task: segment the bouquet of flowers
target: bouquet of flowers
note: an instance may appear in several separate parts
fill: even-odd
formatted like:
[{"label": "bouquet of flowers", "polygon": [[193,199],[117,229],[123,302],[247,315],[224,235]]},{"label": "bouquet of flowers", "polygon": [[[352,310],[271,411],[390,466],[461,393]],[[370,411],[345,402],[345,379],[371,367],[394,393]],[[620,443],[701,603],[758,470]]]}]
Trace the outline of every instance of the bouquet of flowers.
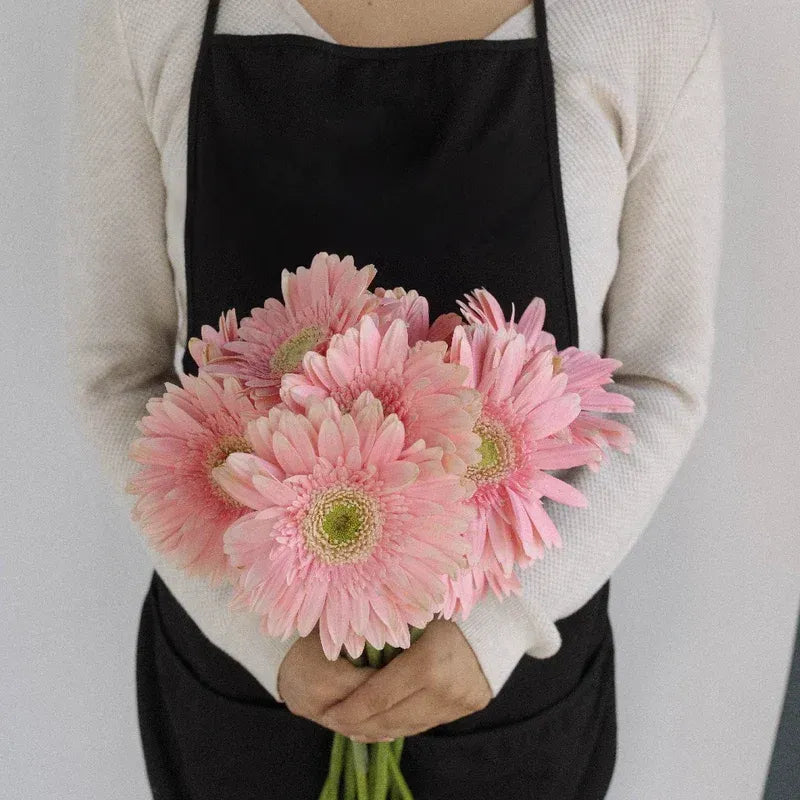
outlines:
[{"label": "bouquet of flowers", "polygon": [[[576,466],[598,469],[608,447],[628,452],[635,438],[626,426],[601,414],[632,411],[632,400],[603,388],[622,362],[570,347],[560,351],[544,328],[545,302],[535,297],[518,320],[506,319],[494,296],[478,288],[457,302],[461,313],[446,313],[431,322],[427,300],[414,290],[369,288],[377,272],[372,264],[357,270],[353,259],[320,252],[307,267],[282,272],[283,302],[271,297],[239,322],[233,309],[220,316],[218,330],[207,324],[188,344],[199,374],[180,374],[181,387],[168,382],[163,397],[150,399],[129,455],[143,466],[126,488],[138,496],[132,514],[152,543],[180,566],[215,583],[227,580],[235,586],[232,607],[259,614],[265,634],[281,637],[318,631],[325,656],[380,667],[413,642],[433,618],[464,618],[488,590],[502,598],[521,589],[514,567],[525,568],[562,541],[542,502],[546,498],[572,506],[586,506],[585,496],[549,471]],[[403,739],[366,745],[334,733],[329,774],[319,800],[412,797],[400,768]]]}]

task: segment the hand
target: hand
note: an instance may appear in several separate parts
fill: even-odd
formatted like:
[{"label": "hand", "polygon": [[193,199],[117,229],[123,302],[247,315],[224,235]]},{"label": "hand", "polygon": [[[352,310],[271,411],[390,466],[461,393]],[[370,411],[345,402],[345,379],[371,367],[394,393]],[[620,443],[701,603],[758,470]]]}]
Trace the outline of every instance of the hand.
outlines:
[{"label": "hand", "polygon": [[279,668],[277,679],[278,690],[290,711],[296,715],[307,718],[321,724],[321,717],[330,707],[343,700],[364,683],[374,673],[374,669],[354,666],[344,656],[333,662],[324,655],[317,627],[309,635],[298,639],[287,652]]},{"label": "hand", "polygon": [[437,725],[449,722],[484,708],[492,698],[491,690],[472,648],[457,625],[451,621],[433,620],[417,641],[382,668],[375,670],[362,685],[321,716],[322,724],[340,733],[361,741],[385,741],[419,733]]}]

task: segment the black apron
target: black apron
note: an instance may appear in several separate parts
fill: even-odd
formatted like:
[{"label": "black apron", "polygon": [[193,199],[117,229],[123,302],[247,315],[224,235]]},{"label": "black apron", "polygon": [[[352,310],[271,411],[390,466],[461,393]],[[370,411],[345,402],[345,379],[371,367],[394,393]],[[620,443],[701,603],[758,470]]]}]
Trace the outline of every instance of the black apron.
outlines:
[{"label": "black apron", "polygon": [[[405,47],[352,47],[297,34],[233,35],[214,31],[219,0],[210,1],[194,76],[189,113],[185,249],[189,339],[232,306],[240,319],[270,296],[280,297],[280,270],[308,264],[318,250],[353,256],[358,266],[373,262],[378,270],[375,286],[416,288],[429,299],[432,316],[451,310],[467,290],[486,285],[509,312],[513,301],[519,314],[536,294],[546,300],[546,326],[561,348],[578,344],[578,330],[559,163],[553,76],[547,41],[544,0],[535,0],[537,37],[518,40],[466,40]],[[209,642],[155,574],[142,611],[137,656],[139,719],[148,773],[155,800],[316,800],[327,772],[331,733],[277,703],[241,665]],[[541,660],[524,655],[498,696],[483,710],[406,740],[401,767],[417,800],[486,800],[505,796],[541,800],[598,800],[606,795],[616,757],[614,653],[606,583],[579,611],[557,622],[563,645],[553,657]],[[198,371],[187,349],[182,368],[192,375]]]}]

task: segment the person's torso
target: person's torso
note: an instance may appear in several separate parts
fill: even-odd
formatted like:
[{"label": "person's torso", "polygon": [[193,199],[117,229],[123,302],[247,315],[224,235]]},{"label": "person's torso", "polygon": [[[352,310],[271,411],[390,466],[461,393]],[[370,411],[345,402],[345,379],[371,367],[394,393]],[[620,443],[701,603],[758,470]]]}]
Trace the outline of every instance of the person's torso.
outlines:
[{"label": "person's torso", "polygon": [[[240,319],[282,291],[282,271],[306,264],[321,250],[354,256],[357,264],[375,263],[378,287],[416,289],[428,299],[432,317],[455,308],[455,301],[477,287],[487,286],[507,311],[521,310],[536,296],[546,300],[546,326],[560,348],[580,345],[559,155],[554,87],[543,0],[535,1],[536,35],[507,40],[465,39],[396,47],[352,47],[301,34],[232,34],[218,31],[218,0],[211,0],[193,78],[188,120],[185,223],[185,270],[189,336],[197,336],[231,307]],[[498,784],[518,797],[532,790],[541,798],[587,800],[605,790],[613,767],[615,741],[613,656],[607,582],[581,609],[556,623],[563,643],[548,660],[524,654],[498,696],[481,710],[407,740],[403,767],[421,796],[435,800],[466,796],[488,798]],[[209,751],[198,730],[198,705],[180,692],[213,684],[217,699],[230,698],[200,726],[211,734],[223,720],[232,725],[227,746],[238,754],[263,736],[268,699],[261,687],[246,687],[247,672],[198,634],[195,623],[156,581],[154,589],[162,632],[162,670],[177,679],[165,702],[181,722],[177,728],[186,752]],[[204,797],[211,780],[229,793],[244,779],[251,788],[264,773],[264,761],[257,757],[229,773],[204,777],[202,762],[187,772],[195,793]],[[282,785],[303,781],[302,797],[311,795],[309,774],[295,775],[280,753],[266,774]],[[304,741],[311,735],[305,723],[287,715],[270,725]],[[257,366],[259,379],[280,380],[283,367],[265,350]],[[188,683],[164,661],[174,654],[200,681]],[[183,370],[197,373],[190,354],[184,353]],[[282,332],[285,344],[295,341],[295,330]],[[486,771],[487,759],[502,775]],[[244,684],[250,699],[237,698]]]},{"label": "person's torso", "polygon": [[[562,199],[555,107],[545,34],[506,40],[460,39],[410,46],[354,47],[297,34],[233,35],[213,29],[201,50],[190,115],[186,262],[189,336],[201,336],[202,325],[214,325],[223,311],[234,307],[240,320],[268,297],[281,296],[281,270],[305,265],[319,250],[353,256],[358,264],[373,263],[377,269],[376,287],[415,289],[427,299],[433,317],[452,311],[468,291],[487,285],[506,311],[521,310],[536,296],[545,299],[546,327],[561,348],[579,345],[568,236]],[[184,371],[193,371],[191,355],[185,354]]]},{"label": "person's torso", "polygon": [[[577,49],[572,53],[559,33],[559,16],[570,11],[563,1],[547,2],[558,106],[558,134],[561,153],[561,173],[568,222],[581,348],[599,352],[603,345],[602,306],[618,262],[617,230],[627,181],[627,154],[621,150],[619,119],[613,105],[596,102],[594,73],[603,71],[600,56]],[[176,365],[182,356],[186,333],[186,296],[184,246],[184,227],[186,196],[187,125],[191,83],[206,7],[204,0],[151,8],[150,4],[130,2],[123,9],[132,60],[140,80],[149,125],[161,154],[166,196],[165,219],[168,251],[173,269],[179,317],[176,341]],[[222,33],[245,34],[293,33],[331,40],[300,4],[292,0],[227,0],[220,9],[216,30]],[[528,6],[487,36],[487,40],[519,39],[535,35],[532,9]],[[623,70],[608,79],[622,83],[626,78]],[[614,93],[621,94],[632,87],[620,85]]]}]

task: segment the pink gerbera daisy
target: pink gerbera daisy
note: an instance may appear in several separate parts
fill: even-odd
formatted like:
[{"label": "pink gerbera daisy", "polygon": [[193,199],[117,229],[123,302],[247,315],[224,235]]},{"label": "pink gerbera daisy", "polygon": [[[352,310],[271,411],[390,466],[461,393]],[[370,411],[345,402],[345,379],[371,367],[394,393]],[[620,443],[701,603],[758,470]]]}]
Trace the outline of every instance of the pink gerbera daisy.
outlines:
[{"label": "pink gerbera daisy", "polygon": [[[567,391],[577,392],[581,399],[581,412],[569,427],[573,441],[595,445],[599,448],[609,447],[628,454],[636,437],[628,426],[618,421],[599,415],[603,413],[625,413],[634,411],[634,400],[619,393],[607,391],[603,386],[614,382],[611,373],[622,365],[621,361],[569,346],[554,356],[554,371],[567,374]],[[600,460],[588,464],[589,468],[596,471],[600,466]]]},{"label": "pink gerbera daisy", "polygon": [[621,361],[571,346],[558,352],[553,335],[543,329],[545,314],[545,304],[542,298],[537,297],[532,300],[519,320],[515,323],[513,307],[510,320],[506,320],[499,303],[493,295],[484,289],[477,289],[465,295],[468,303],[457,301],[466,320],[475,324],[485,324],[495,330],[514,330],[524,334],[529,358],[545,350],[553,352],[553,367],[555,372],[564,372],[567,376],[566,392],[577,392],[581,399],[581,411],[565,432],[570,440],[585,444],[594,444],[601,449],[600,458],[586,465],[593,471],[598,470],[604,457],[602,448],[606,446],[628,453],[636,438],[629,427],[616,420],[601,416],[600,413],[626,413],[634,410],[634,401],[623,394],[607,391],[603,386],[614,382],[611,373],[623,365]]},{"label": "pink gerbera daisy", "polygon": [[484,547],[484,552],[480,562],[464,570],[455,578],[448,580],[448,589],[442,611],[442,619],[467,618],[476,604],[491,590],[497,597],[502,599],[511,595],[521,593],[521,586],[516,570],[506,574],[503,568],[488,549]]},{"label": "pink gerbera daisy", "polygon": [[464,294],[468,301],[455,300],[467,322],[478,325],[484,324],[495,330],[505,330],[518,331],[524,335],[528,352],[533,354],[545,349],[557,350],[554,336],[543,329],[545,314],[545,304],[542,298],[536,297],[531,301],[519,320],[515,321],[515,311],[512,303],[511,318],[507,321],[499,303],[493,295],[483,287]]},{"label": "pink gerbera daisy", "polygon": [[144,467],[129,480],[125,491],[138,496],[131,513],[156,549],[171,556],[175,563],[191,573],[206,575],[214,584],[231,573],[223,549],[222,537],[226,527],[250,510],[222,489],[213,478],[212,472],[232,452],[251,452],[251,447],[245,435],[246,424],[257,417],[257,412],[235,379],[228,378],[222,383],[201,372],[199,376],[179,374],[182,386],[166,383],[166,392],[161,398],[151,398],[147,403],[148,413],[136,425],[144,435],[131,443],[129,455]]},{"label": "pink gerbera daisy", "polygon": [[216,479],[233,496],[254,510],[231,526],[225,535],[225,549],[240,574],[234,605],[261,613],[267,634],[285,637],[295,630],[302,636],[309,634],[317,623],[324,651],[330,660],[339,657],[343,645],[354,658],[362,652],[365,641],[380,649],[387,643],[397,647],[410,647],[409,626],[424,627],[443,604],[447,576],[454,576],[466,563],[466,533],[473,511],[464,501],[472,488],[467,480],[444,470],[441,448],[426,447],[422,440],[406,448],[404,426],[395,413],[385,415],[380,402],[367,391],[353,402],[350,412],[344,414],[332,399],[311,402],[303,415],[278,406],[248,426],[254,454],[234,453],[214,471]]},{"label": "pink gerbera daisy", "polygon": [[281,397],[287,406],[299,413],[311,399],[332,397],[344,412],[362,392],[367,389],[381,401],[386,413],[396,413],[404,426],[407,446],[420,437],[429,446],[443,447],[447,469],[462,474],[467,466],[479,460],[477,449],[481,439],[472,431],[480,410],[481,399],[477,390],[463,386],[468,370],[465,366],[445,361],[447,346],[444,341],[420,341],[409,348],[408,327],[403,319],[395,319],[382,334],[371,315],[362,318],[358,325],[345,332],[332,337],[325,355],[312,352],[305,355],[300,372],[283,376]]},{"label": "pink gerbera daisy", "polygon": [[376,311],[379,321],[379,330],[383,333],[395,319],[401,319],[407,322],[409,345],[423,340],[449,342],[453,331],[462,322],[458,314],[450,312],[441,315],[431,324],[429,320],[429,307],[427,299],[415,290],[407,291],[400,286],[393,289],[376,288],[373,293],[381,299]]},{"label": "pink gerbera daisy", "polygon": [[[284,269],[282,273],[282,287],[283,303],[274,298],[268,298],[262,307],[252,308],[251,316],[241,319],[238,330],[238,337],[228,341],[217,342],[221,354],[207,359],[204,369],[215,375],[232,374],[242,382],[260,411],[266,411],[278,402],[280,382],[283,375],[295,371],[308,351],[324,352],[332,334],[346,330],[377,306],[378,298],[366,289],[377,272],[372,264],[357,270],[351,255],[339,260],[338,255],[321,252],[314,256],[309,268],[298,267],[295,274]],[[212,328],[207,335],[212,338]]]},{"label": "pink gerbera daisy", "polygon": [[580,409],[578,394],[566,392],[566,374],[553,374],[552,351],[544,350],[532,358],[526,358],[526,341],[521,333],[505,329],[497,331],[482,324],[455,329],[449,358],[469,368],[468,386],[474,386],[483,396],[483,409],[474,429],[481,438],[480,462],[469,466],[465,475],[475,481],[476,490],[469,501],[477,511],[471,562],[474,568],[487,560],[498,563],[503,576],[510,577],[515,564],[525,567],[544,554],[545,548],[561,546],[560,536],[542,503],[543,496],[573,506],[586,506],[586,499],[578,490],[545,471],[587,464],[597,458],[597,447],[567,441],[554,436],[573,421]]},{"label": "pink gerbera daisy", "polygon": [[201,326],[201,337],[190,337],[188,344],[188,349],[198,367],[204,368],[210,362],[222,358],[223,354],[223,345],[229,342],[235,341],[239,338],[237,318],[235,309],[229,309],[226,314],[220,315],[218,331],[208,324]]}]

